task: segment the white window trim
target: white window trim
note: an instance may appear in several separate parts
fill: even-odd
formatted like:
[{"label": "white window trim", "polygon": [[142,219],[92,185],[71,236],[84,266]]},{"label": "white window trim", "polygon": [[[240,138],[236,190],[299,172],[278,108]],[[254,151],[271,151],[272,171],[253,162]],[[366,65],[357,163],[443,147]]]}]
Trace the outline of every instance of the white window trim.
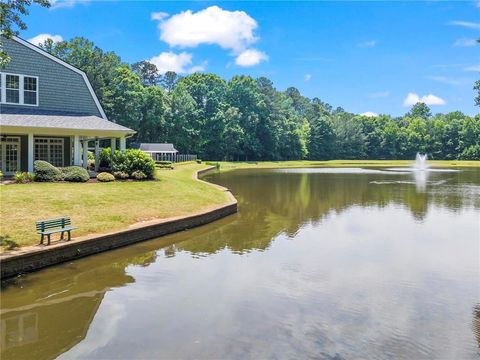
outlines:
[{"label": "white window trim", "polygon": [[[39,77],[37,76],[21,74],[2,72],[0,72],[1,80],[1,86],[0,90],[1,92],[1,104],[16,105],[24,106],[39,107]],[[19,78],[19,102],[17,103],[7,102],[6,99],[6,75],[16,76],[20,77]],[[24,77],[35,78],[36,80],[37,87],[36,96],[36,104],[24,104]]]},{"label": "white window trim", "polygon": [[[64,138],[52,137],[36,137],[35,135],[34,140],[34,160],[37,160],[35,148],[35,141],[38,139],[44,140],[48,140],[48,142],[43,144],[47,144],[47,148],[48,148],[47,152],[48,158],[47,162],[51,163],[51,154],[50,147],[51,145],[50,140],[61,140],[62,154],[62,165],[59,167],[63,167],[65,163],[65,143]],[[60,143],[58,143],[54,145],[58,145]]]},{"label": "white window trim", "polygon": [[[17,171],[21,171],[21,139],[19,136],[15,136],[5,135],[7,136],[2,136],[4,140],[0,141],[0,146],[3,146],[3,144],[11,143],[18,144],[17,153]],[[6,169],[6,157],[6,153],[3,148],[1,152],[2,154],[1,164],[1,168],[0,170],[6,175],[12,175],[15,173],[13,172],[7,172]],[[14,139],[17,141],[9,141],[9,139]]]}]

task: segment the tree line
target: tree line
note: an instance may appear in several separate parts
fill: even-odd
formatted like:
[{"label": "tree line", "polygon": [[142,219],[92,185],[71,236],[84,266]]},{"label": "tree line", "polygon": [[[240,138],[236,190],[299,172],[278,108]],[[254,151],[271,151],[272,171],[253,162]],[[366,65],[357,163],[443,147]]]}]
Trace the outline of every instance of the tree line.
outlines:
[{"label": "tree line", "polygon": [[227,81],[214,74],[196,73],[181,77],[171,71],[160,75],[155,65],[144,60],[130,65],[123,62],[117,54],[103,50],[85,38],[75,38],[69,41],[54,43],[49,39],[41,46],[44,50],[85,71],[109,119],[137,131],[131,142],[173,142],[180,152],[198,154],[202,159],[219,160],[280,160],[303,159],[321,160],[338,159],[412,159],[417,152],[427,153],[431,159],[480,159],[480,115],[468,116],[459,111],[433,115],[428,107],[422,103],[415,104],[409,112],[400,118],[383,115],[371,117],[350,113],[339,107],[335,108],[319,99],[302,96],[298,89],[291,87],[284,91],[278,91],[266,76],[255,79],[249,76],[238,75]]}]

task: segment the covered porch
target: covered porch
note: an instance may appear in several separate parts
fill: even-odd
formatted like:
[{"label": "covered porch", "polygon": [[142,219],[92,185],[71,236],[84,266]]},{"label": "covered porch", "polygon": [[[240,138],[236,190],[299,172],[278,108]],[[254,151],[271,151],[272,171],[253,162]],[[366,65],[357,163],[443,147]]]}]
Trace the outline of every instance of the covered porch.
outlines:
[{"label": "covered porch", "polygon": [[118,149],[123,151],[126,147],[126,138],[134,134],[133,130],[100,118],[93,116],[63,115],[48,115],[0,114],[0,167],[5,176],[13,175],[17,171],[23,171],[34,172],[34,160],[44,160],[55,166],[62,167],[74,165],[88,168],[88,151],[91,146],[94,150],[96,171],[98,170],[100,150],[100,142],[107,143],[114,151]]}]

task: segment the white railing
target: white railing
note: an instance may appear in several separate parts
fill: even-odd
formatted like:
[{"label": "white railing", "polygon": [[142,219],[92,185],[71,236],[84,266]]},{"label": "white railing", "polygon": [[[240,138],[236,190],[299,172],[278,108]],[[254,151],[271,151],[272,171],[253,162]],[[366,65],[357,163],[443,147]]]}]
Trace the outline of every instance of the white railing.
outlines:
[{"label": "white railing", "polygon": [[163,153],[152,153],[151,156],[153,160],[158,161],[170,161],[173,163],[177,163],[197,160],[197,155],[189,154],[185,154]]}]

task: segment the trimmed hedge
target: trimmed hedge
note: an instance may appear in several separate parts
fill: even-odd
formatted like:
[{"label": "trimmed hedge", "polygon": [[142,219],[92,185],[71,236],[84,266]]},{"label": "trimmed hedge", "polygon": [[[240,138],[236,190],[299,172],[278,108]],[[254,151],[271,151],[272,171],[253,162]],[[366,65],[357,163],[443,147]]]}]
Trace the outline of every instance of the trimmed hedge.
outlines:
[{"label": "trimmed hedge", "polygon": [[106,172],[102,172],[98,174],[96,178],[97,178],[98,181],[103,182],[110,182],[115,181],[115,177],[111,174]]},{"label": "trimmed hedge", "polygon": [[113,173],[114,177],[117,179],[119,179],[124,180],[129,178],[129,174],[125,172],[121,171],[117,171]]},{"label": "trimmed hedge", "polygon": [[112,168],[113,172],[122,171],[132,175],[136,171],[140,171],[144,173],[147,178],[153,178],[155,169],[155,162],[146,154],[142,151],[138,149],[128,149],[124,151],[116,151],[113,160]]},{"label": "trimmed hedge", "polygon": [[34,171],[35,175],[34,177],[35,181],[43,182],[47,182],[58,181],[63,179],[62,173],[59,169],[47,162],[42,160],[36,160],[34,163]]},{"label": "trimmed hedge", "polygon": [[64,181],[73,182],[84,182],[88,181],[90,177],[89,174],[87,170],[79,166],[69,166],[71,167],[60,168],[61,173],[62,171],[63,179]]},{"label": "trimmed hedge", "polygon": [[136,180],[143,180],[147,179],[147,175],[141,171],[139,170],[137,170],[132,173],[131,177]]}]

